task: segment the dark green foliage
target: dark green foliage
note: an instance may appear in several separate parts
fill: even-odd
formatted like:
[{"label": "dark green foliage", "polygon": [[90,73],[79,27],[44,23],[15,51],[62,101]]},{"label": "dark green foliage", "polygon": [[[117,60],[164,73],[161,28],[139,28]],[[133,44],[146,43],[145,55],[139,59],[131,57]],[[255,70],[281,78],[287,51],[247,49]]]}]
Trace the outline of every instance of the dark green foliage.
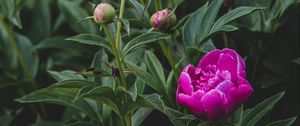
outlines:
[{"label": "dark green foliage", "polygon": [[[120,125],[147,126],[151,125],[202,126],[222,125],[237,126],[284,126],[299,125],[299,65],[300,61],[299,50],[299,0],[234,0],[234,4],[227,4],[232,0],[209,0],[205,1],[193,0],[126,0],[124,15],[121,19],[116,17],[114,22],[108,25],[111,37],[104,32],[105,28],[88,17],[93,15],[93,6],[102,0],[0,0],[0,126],[11,126],[116,126]],[[203,55],[216,48],[231,48],[237,51],[244,59],[247,67],[247,78],[254,89],[253,95],[241,107],[224,119],[213,122],[209,122],[202,118],[196,118],[188,111],[177,105],[175,96],[177,85],[177,80],[181,70],[188,64],[197,64]],[[177,22],[175,26],[163,31],[155,31],[151,28],[149,20],[152,14],[167,7],[172,8],[177,17]],[[121,11],[120,5],[122,0],[104,0],[116,8],[117,16]],[[122,23],[120,39],[121,44],[117,47],[118,26],[118,22]],[[120,74],[124,73],[126,85],[122,85]],[[117,56],[116,51],[118,51],[122,68],[117,65]]]}]

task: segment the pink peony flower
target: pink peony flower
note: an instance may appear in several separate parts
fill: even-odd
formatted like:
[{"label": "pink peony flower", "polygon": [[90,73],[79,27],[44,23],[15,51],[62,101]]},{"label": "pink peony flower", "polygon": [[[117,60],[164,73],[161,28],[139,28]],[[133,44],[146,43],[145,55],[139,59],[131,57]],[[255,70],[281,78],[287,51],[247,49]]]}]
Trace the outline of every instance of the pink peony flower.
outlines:
[{"label": "pink peony flower", "polygon": [[211,121],[217,120],[228,115],[241,105],[251,94],[253,90],[250,84],[246,79],[246,69],[244,61],[238,53],[231,49],[225,48],[227,49],[219,50],[217,49],[207,53],[199,63],[197,67],[189,64],[189,65],[185,67],[180,76],[178,82],[178,86],[176,94],[177,103],[192,112],[196,117],[205,118]]}]

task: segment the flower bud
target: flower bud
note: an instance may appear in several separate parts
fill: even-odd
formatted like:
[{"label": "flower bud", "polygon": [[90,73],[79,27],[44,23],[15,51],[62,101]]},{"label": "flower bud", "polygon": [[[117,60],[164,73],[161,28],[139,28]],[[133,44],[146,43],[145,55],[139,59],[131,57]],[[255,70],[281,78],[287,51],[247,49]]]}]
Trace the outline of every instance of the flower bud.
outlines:
[{"label": "flower bud", "polygon": [[107,3],[101,3],[97,5],[94,11],[94,18],[95,22],[102,24],[103,23],[108,23],[113,21],[115,16],[115,10],[113,6]]},{"label": "flower bud", "polygon": [[176,23],[176,16],[173,12],[172,14],[172,10],[168,8],[165,9],[161,11],[159,11],[155,13],[151,16],[150,22],[153,28],[154,27],[156,29],[164,29],[168,28],[172,26]]}]

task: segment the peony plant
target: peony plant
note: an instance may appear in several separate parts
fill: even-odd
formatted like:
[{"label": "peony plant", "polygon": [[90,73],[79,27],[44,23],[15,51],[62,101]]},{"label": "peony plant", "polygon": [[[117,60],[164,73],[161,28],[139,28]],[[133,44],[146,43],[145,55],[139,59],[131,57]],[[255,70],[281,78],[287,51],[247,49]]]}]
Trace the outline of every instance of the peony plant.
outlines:
[{"label": "peony plant", "polygon": [[299,2],[295,0],[279,0],[275,1],[265,0],[209,0],[203,1],[171,0],[37,0],[1,0],[0,11],[0,126],[38,126],[42,125],[59,126],[140,126],[157,125],[170,126],[282,126],[298,125],[299,121],[296,116],[281,120],[276,120],[297,114],[298,104],[298,92],[299,74],[298,35],[299,31],[296,26],[300,24],[296,18]]}]

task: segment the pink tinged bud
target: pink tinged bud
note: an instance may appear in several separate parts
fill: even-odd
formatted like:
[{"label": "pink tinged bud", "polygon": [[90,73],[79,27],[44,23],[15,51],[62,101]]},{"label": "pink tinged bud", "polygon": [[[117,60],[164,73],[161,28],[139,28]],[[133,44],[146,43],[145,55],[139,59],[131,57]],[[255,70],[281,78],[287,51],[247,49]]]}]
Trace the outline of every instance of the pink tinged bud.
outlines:
[{"label": "pink tinged bud", "polygon": [[151,16],[150,22],[153,28],[158,29],[164,29],[169,28],[169,27],[174,25],[176,22],[176,16],[172,11],[172,10],[168,8],[166,9],[165,9],[161,11],[159,11],[155,13]]},{"label": "pink tinged bud", "polygon": [[178,80],[178,86],[176,94],[176,97],[178,104],[184,107],[193,113],[196,117],[205,118],[211,121],[217,120],[230,114],[248,99],[253,91],[253,90],[250,84],[246,79],[245,64],[243,60],[238,53],[231,49],[226,49],[220,50],[214,50],[205,55],[199,63],[197,67],[190,65],[186,66],[182,72]]},{"label": "pink tinged bud", "polygon": [[94,10],[94,18],[95,22],[102,24],[103,23],[109,23],[113,21],[115,17],[115,10],[113,6],[107,3],[101,3],[99,4],[98,4]]}]

